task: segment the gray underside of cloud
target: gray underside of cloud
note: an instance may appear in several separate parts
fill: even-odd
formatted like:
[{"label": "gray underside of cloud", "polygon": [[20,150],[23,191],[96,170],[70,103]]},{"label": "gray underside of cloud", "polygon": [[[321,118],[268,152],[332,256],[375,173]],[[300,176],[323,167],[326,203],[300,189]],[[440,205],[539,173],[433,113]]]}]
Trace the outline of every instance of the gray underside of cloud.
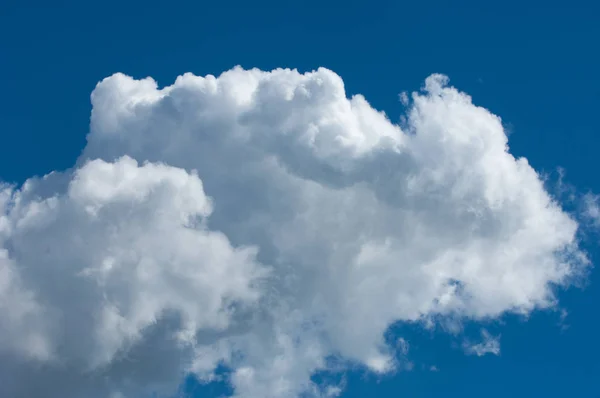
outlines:
[{"label": "gray underside of cloud", "polygon": [[[232,370],[230,381],[237,397],[258,398],[336,395],[339,388],[312,384],[310,375],[327,367],[331,356],[379,372],[391,372],[398,366],[396,348],[385,345],[384,332],[394,322],[432,322],[439,318],[495,319],[508,312],[525,313],[555,305],[554,289],[566,285],[589,265],[576,240],[578,225],[546,191],[540,178],[525,159],[511,156],[500,119],[454,88],[440,74],[428,77],[423,91],[405,98],[409,108],[402,129],[372,108],[362,96],[347,98],[341,78],[325,68],[306,74],[280,69],[269,72],[236,68],[217,77],[180,76],[173,85],[159,90],[152,79],[136,80],[118,73],[100,82],[92,94],[91,126],[87,145],[73,169],[29,180],[20,188],[5,186],[0,196],[0,370],[0,395],[18,398],[135,397],[152,390],[171,394],[186,373],[210,381],[221,363]],[[473,353],[500,351],[492,342]]]}]

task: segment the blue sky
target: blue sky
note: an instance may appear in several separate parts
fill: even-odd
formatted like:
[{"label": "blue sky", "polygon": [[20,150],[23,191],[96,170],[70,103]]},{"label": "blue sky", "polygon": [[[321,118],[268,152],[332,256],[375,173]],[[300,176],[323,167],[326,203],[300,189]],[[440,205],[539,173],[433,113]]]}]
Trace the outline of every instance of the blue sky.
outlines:
[{"label": "blue sky", "polygon": [[[0,100],[2,143],[0,150],[0,180],[21,183],[29,177],[72,167],[86,144],[91,107],[90,95],[99,80],[120,71],[135,78],[153,77],[160,86],[171,85],[177,76],[186,72],[217,75],[237,65],[268,70],[279,67],[298,68],[302,73],[323,66],[342,76],[348,95],[362,93],[375,109],[383,110],[396,123],[404,110],[397,96],[401,91],[417,91],[432,72],[448,75],[452,85],[472,96],[473,102],[500,116],[509,133],[510,153],[527,158],[536,171],[549,173],[555,181],[557,166],[566,170],[566,179],[579,193],[600,192],[596,155],[599,142],[597,109],[600,104],[600,53],[594,50],[600,38],[600,6],[591,1],[417,2],[370,1],[366,2],[312,1],[291,3],[268,1],[243,2],[143,1],[80,2],[65,0],[50,2],[5,0],[0,7],[0,73],[4,94]],[[468,323],[462,336],[397,324],[390,333],[403,336],[410,344],[409,357],[415,364],[415,369],[378,377],[363,370],[344,370],[345,387],[342,397],[505,397],[598,397],[600,393],[597,377],[600,373],[600,321],[597,306],[600,300],[597,271],[590,272],[582,287],[559,292],[560,307],[569,313],[562,321],[560,311],[535,311],[526,320],[511,314],[482,326],[502,339],[500,355],[468,356],[461,347],[465,338],[478,338],[482,323]],[[189,389],[194,397],[215,397],[224,393],[223,386],[199,386],[190,381]],[[600,259],[595,232],[589,230],[582,244],[594,263]]]}]

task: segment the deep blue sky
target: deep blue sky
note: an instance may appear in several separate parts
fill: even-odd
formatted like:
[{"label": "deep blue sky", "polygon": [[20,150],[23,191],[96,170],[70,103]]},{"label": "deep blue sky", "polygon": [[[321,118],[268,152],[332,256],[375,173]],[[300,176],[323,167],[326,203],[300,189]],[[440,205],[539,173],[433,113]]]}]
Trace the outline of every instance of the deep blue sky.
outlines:
[{"label": "deep blue sky", "polygon": [[[452,84],[472,95],[475,102],[500,115],[511,132],[510,145],[514,154],[526,156],[537,170],[551,172],[558,166],[566,168],[568,181],[582,190],[600,192],[596,155],[599,147],[600,65],[600,3],[592,1],[368,1],[243,2],[161,1],[45,1],[1,0],[0,5],[0,78],[3,94],[0,100],[0,180],[19,182],[30,176],[72,166],[84,145],[90,114],[89,96],[98,80],[118,71],[138,77],[152,76],[162,85],[171,84],[177,75],[190,71],[199,74],[217,74],[238,64],[262,69],[293,67],[306,71],[323,65],[342,75],[349,93],[360,93],[395,121],[401,114],[398,92],[417,90],[430,72],[449,74]],[[561,305],[568,310],[568,330],[560,327],[558,313],[536,313],[528,322],[510,318],[502,325],[491,325],[489,329],[502,334],[501,356],[468,357],[453,343],[461,343],[448,336],[408,330],[404,334],[411,342],[411,357],[415,362],[436,365],[440,372],[416,370],[380,380],[360,373],[348,373],[346,397],[554,397],[600,397],[600,310],[600,281],[595,270],[586,288],[561,294]],[[593,236],[586,241],[594,261],[600,259]],[[197,389],[197,395],[210,397],[205,389]]]}]

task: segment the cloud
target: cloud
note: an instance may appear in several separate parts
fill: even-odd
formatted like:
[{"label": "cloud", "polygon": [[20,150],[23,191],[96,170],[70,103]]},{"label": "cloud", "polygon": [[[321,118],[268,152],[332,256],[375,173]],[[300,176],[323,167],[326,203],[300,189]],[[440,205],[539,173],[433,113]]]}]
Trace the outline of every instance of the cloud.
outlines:
[{"label": "cloud", "polygon": [[470,97],[449,86],[446,76],[430,75],[421,92],[412,94],[403,128],[393,124],[359,95],[347,99],[342,78],[325,68],[306,74],[280,69],[268,72],[235,68],[217,77],[180,76],[173,85],[160,89],[152,79],[136,80],[118,73],[100,82],[92,94],[92,113],[87,145],[73,169],[26,182],[22,188],[3,187],[0,224],[0,334],[9,337],[0,344],[0,379],[0,395],[16,397],[102,397],[118,393],[129,398],[150,390],[173,391],[187,372],[210,382],[218,365],[231,369],[230,381],[237,397],[334,396],[341,386],[311,383],[313,373],[346,364],[362,365],[377,373],[396,370],[409,345],[387,346],[383,335],[394,322],[435,322],[443,318],[489,320],[509,312],[526,313],[556,305],[555,288],[565,287],[589,265],[577,242],[578,225],[545,190],[541,179],[524,158],[515,159],[508,151],[507,138],[499,118],[472,103]]},{"label": "cloud", "polygon": [[493,336],[486,331],[487,330],[482,330],[481,334],[482,336],[482,341],[478,343],[465,342],[464,347],[467,354],[475,355],[479,356],[483,356],[487,354],[500,355],[500,336]]},{"label": "cloud", "polygon": [[[154,338],[174,352],[187,351],[197,343],[193,335],[200,329],[217,333],[232,327],[231,310],[236,305],[238,311],[250,310],[260,298],[259,284],[269,271],[255,262],[256,247],[232,247],[225,235],[206,229],[205,224],[213,205],[205,195],[201,181],[194,173],[159,164],[138,165],[134,159],[124,157],[111,164],[95,159],[74,173],[65,191],[40,200],[37,193],[55,178],[28,181],[21,190],[5,193],[2,239],[4,246],[2,268],[11,278],[0,291],[3,301],[1,331],[11,338],[0,341],[3,355],[12,355],[22,360],[17,366],[25,367],[39,361],[57,373],[51,387],[57,396],[74,396],[88,392],[71,390],[72,386],[59,380],[90,374],[95,377],[94,383],[100,383],[99,373],[107,372],[115,383],[137,371],[140,365],[130,365],[125,362],[145,359],[157,362],[170,359],[155,352],[141,352],[130,356],[138,350],[152,350],[147,345]],[[3,388],[15,389],[3,396],[36,396],[29,388],[39,388],[17,379],[19,386],[3,382]],[[160,367],[158,363],[141,366]],[[185,355],[177,358],[176,363],[185,359]]]},{"label": "cloud", "polygon": [[592,224],[596,228],[600,226],[600,196],[590,193],[586,193],[582,198],[583,210],[582,212],[585,219]]}]

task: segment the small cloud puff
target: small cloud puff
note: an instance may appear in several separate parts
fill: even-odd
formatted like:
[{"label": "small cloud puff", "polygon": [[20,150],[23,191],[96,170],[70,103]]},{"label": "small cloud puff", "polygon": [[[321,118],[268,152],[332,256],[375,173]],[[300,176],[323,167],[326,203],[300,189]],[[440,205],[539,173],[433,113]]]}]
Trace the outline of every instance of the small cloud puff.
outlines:
[{"label": "small cloud puff", "polygon": [[464,345],[465,352],[471,355],[483,356],[488,354],[499,355],[500,353],[500,336],[493,336],[486,331],[487,330],[482,330],[482,341],[474,344],[467,342]]},{"label": "small cloud puff", "polygon": [[583,196],[583,215],[595,228],[600,227],[600,196],[590,193]]}]

